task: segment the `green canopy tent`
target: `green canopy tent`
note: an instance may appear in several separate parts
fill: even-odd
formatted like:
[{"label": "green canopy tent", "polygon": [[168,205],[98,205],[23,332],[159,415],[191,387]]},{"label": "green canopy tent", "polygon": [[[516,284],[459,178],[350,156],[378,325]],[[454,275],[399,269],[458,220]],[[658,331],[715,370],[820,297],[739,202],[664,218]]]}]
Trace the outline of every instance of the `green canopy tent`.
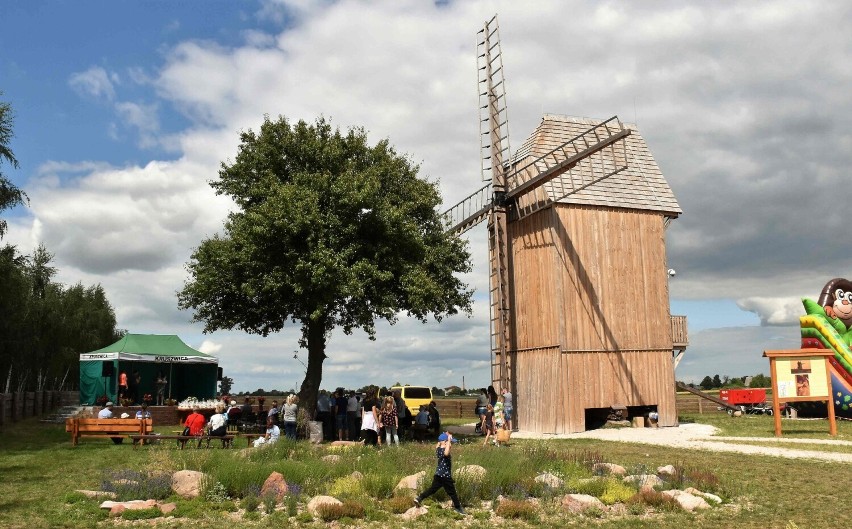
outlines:
[{"label": "green canopy tent", "polygon": [[159,374],[167,376],[166,396],[180,401],[190,396],[207,399],[215,397],[218,371],[218,359],[189,347],[177,335],[159,335],[127,334],[120,340],[104,348],[80,355],[80,402],[84,405],[94,405],[100,396],[105,395],[109,401],[118,402],[118,379],[121,372],[126,373],[132,388],[134,372],[138,373],[141,379],[136,392],[138,401],[146,394],[156,395],[156,380]]}]

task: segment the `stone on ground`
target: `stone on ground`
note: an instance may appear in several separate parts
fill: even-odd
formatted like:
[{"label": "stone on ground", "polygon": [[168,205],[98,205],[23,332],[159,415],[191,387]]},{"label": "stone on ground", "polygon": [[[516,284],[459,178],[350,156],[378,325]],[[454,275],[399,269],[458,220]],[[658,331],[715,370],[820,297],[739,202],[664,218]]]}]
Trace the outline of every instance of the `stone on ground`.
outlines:
[{"label": "stone on ground", "polygon": [[204,473],[198,471],[186,470],[182,470],[172,474],[172,488],[176,494],[184,498],[192,499],[199,496],[201,492],[202,484],[205,477]]},{"label": "stone on ground", "polygon": [[288,485],[281,473],[277,472],[272,472],[265,481],[260,492],[261,497],[271,496],[275,498],[276,502],[281,502],[288,492]]}]

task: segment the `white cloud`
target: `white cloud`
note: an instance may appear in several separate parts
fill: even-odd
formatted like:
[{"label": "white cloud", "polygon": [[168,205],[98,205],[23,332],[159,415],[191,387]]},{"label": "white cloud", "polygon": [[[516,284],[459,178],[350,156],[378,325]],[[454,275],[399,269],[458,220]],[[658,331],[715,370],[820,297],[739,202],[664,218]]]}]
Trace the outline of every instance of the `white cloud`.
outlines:
[{"label": "white cloud", "polygon": [[777,326],[783,326],[798,325],[800,317],[804,315],[804,310],[802,305],[801,298],[766,298],[757,297],[741,299],[737,301],[737,306],[746,311],[752,312],[758,315],[762,325]]},{"label": "white cloud", "polygon": [[69,84],[77,93],[109,101],[114,100],[116,95],[114,85],[118,80],[117,74],[110,74],[104,69],[98,66],[94,66],[85,71],[72,74],[69,79]]},{"label": "white cloud", "polygon": [[160,127],[158,116],[158,104],[146,104],[130,102],[125,101],[116,103],[115,108],[117,113],[124,121],[126,125],[136,130],[139,138],[138,143],[141,148],[149,148],[157,145],[158,141],[157,137]]},{"label": "white cloud", "polygon": [[215,343],[211,340],[204,340],[198,348],[199,351],[214,356],[222,350],[222,344]]}]

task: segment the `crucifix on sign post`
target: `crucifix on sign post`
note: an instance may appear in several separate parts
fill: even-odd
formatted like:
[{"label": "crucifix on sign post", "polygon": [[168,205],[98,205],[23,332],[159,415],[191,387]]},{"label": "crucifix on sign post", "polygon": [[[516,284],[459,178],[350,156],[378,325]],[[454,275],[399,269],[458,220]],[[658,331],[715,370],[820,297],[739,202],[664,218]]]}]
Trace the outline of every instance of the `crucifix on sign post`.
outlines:
[{"label": "crucifix on sign post", "polygon": [[833,403],[829,359],[835,354],[831,349],[798,349],[796,350],[772,350],[764,351],[763,356],[770,359],[770,367],[773,397],[773,408],[776,438],[781,436],[781,418],[780,407],[781,403],[823,401],[827,402],[830,435],[837,436],[837,430]]}]

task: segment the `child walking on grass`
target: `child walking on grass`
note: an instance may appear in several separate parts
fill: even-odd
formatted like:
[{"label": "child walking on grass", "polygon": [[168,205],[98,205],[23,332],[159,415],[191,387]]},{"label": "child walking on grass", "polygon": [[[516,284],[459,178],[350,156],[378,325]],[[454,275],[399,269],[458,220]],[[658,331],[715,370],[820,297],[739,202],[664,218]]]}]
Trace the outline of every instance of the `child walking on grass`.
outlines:
[{"label": "child walking on grass", "polygon": [[486,411],[484,415],[483,428],[484,433],[485,431],[485,439],[482,446],[487,446],[489,439],[493,436],[495,436],[493,440],[496,444],[496,432],[494,424],[494,410],[493,406],[489,403],[486,408]]},{"label": "child walking on grass", "polygon": [[421,507],[422,500],[437,492],[442,486],[452,501],[454,510],[460,514],[465,514],[455,489],[455,483],[452,476],[451,445],[456,441],[448,431],[439,435],[436,447],[437,466],[431,486],[425,491],[416,497],[414,501],[417,507]]}]

